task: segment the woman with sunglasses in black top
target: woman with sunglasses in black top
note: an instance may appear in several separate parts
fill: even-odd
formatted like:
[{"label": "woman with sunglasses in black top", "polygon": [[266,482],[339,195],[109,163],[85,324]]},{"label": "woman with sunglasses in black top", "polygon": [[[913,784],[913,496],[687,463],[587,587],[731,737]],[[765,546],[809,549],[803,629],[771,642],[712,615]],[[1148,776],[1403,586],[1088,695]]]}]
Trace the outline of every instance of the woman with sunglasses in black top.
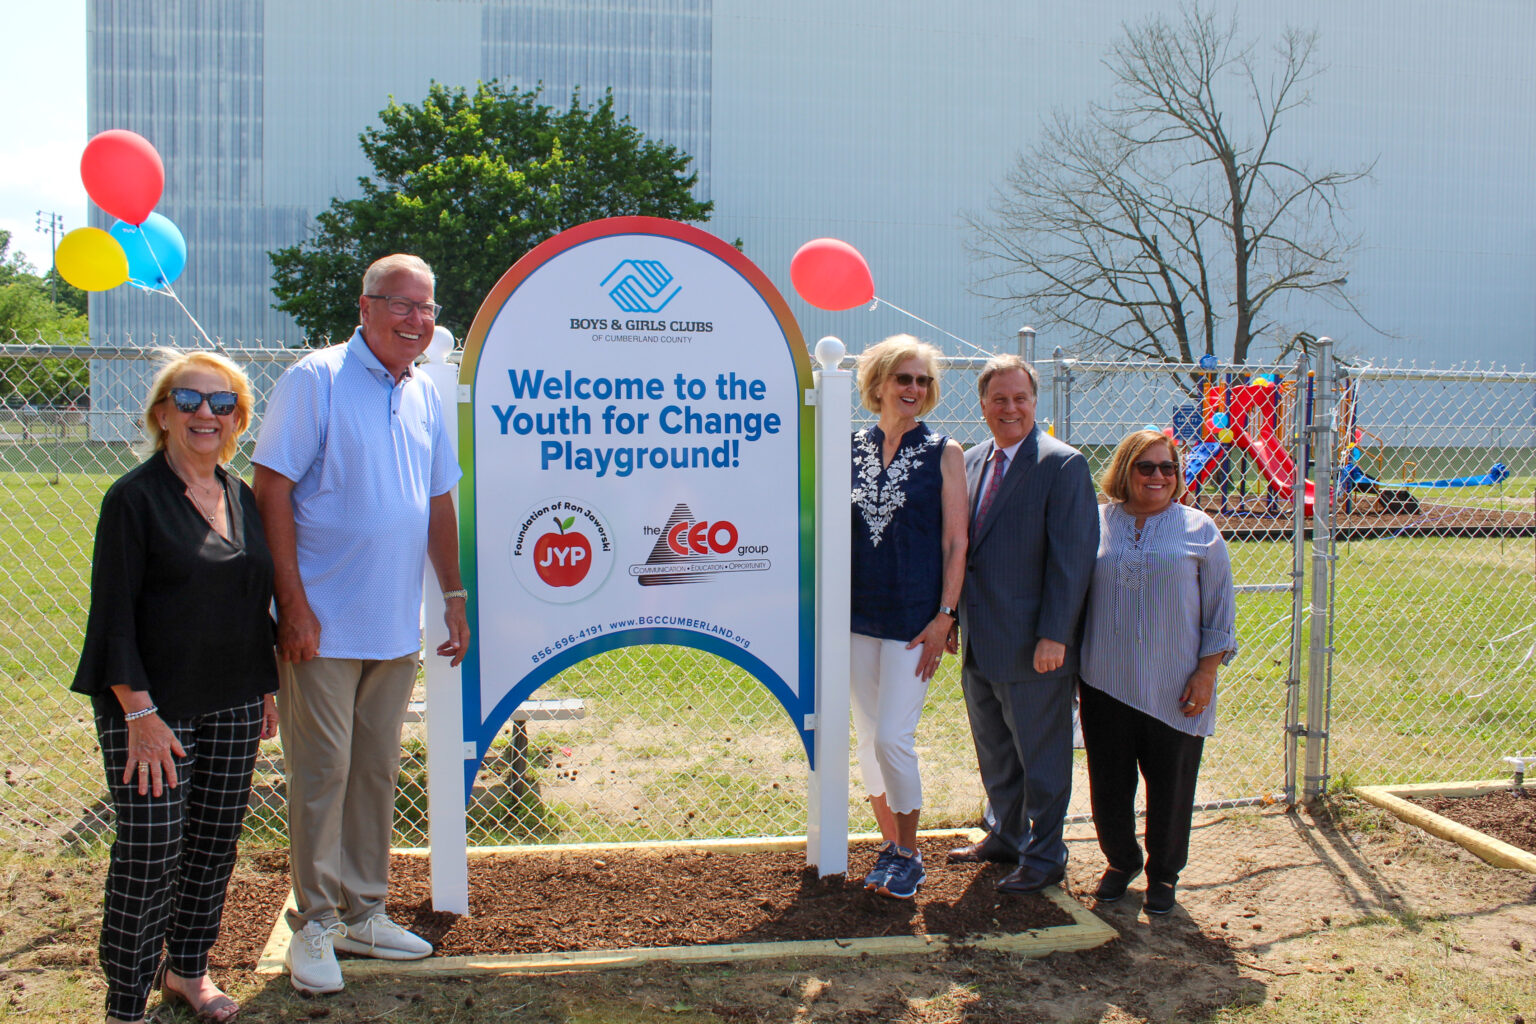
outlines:
[{"label": "woman with sunglasses in black top", "polygon": [[99,955],[108,984],[107,1021],[142,1022],[150,990],[159,979],[163,1002],[185,1002],[201,1020],[228,1021],[240,1008],[207,977],[208,952],[218,935],[225,892],[234,863],[259,742],[276,734],[274,633],[270,613],[274,569],[250,487],[221,465],[232,457],[253,410],[252,388],[244,372],[220,354],[197,352],[175,356],[157,375],[142,419],[150,458],[115,481],[103,499],[92,564],[91,606],[74,690],[91,696],[117,827],[106,884]]},{"label": "woman with sunglasses in black top", "polygon": [[[1145,911],[1158,916],[1174,909],[1176,884],[1187,860],[1195,787],[1205,738],[1214,732],[1217,669],[1237,654],[1234,589],[1226,545],[1214,522],[1203,511],[1177,503],[1187,487],[1182,462],[1175,440],[1149,428],[1122,439],[1099,483],[1109,501],[1100,507],[1100,543],[1084,621],[1079,694],[1093,815],[1100,847],[1109,863],[1093,895],[1105,904],[1122,898],[1129,883],[1146,868]],[[1136,840],[1135,803],[1138,771],[1146,781],[1145,857]]]}]

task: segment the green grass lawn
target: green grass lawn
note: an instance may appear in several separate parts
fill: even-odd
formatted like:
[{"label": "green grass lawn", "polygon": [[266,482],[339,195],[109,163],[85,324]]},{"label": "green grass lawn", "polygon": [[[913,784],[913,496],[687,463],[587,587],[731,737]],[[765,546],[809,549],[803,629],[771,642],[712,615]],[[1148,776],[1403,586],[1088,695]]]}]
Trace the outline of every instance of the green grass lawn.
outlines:
[{"label": "green grass lawn", "polygon": [[[700,651],[654,646],[612,652],[571,669],[550,682],[538,696],[580,696],[588,707],[585,719],[532,725],[527,791],[508,785],[505,738],[492,748],[472,817],[472,842],[600,840],[794,832],[805,828],[805,754],[787,716],[765,689],[736,668]],[[1339,547],[1330,766],[1333,776],[1355,782],[1445,780],[1501,774],[1503,754],[1536,752],[1536,626],[1536,608],[1532,540],[1412,539],[1359,541]],[[0,750],[6,769],[0,802],[0,831],[27,843],[99,836],[100,767],[87,701],[68,692],[85,618],[92,533],[101,494],[131,455],[122,449],[84,445],[61,465],[90,464],[92,472],[52,472],[32,450],[22,472],[18,447],[0,449],[0,669],[4,669]],[[1218,735],[1207,746],[1199,797],[1208,800],[1261,796],[1282,787],[1291,597],[1283,593],[1239,596],[1240,657],[1222,673]],[[950,658],[933,682],[918,738],[925,776],[925,824],[974,822],[982,802],[955,660]],[[1230,546],[1238,583],[1285,583],[1291,572],[1289,543],[1241,542]],[[413,845],[425,842],[425,762],[413,732],[402,777],[400,840]],[[279,840],[282,834],[280,752],[274,743],[258,772],[258,789],[272,805],[252,816],[253,834]],[[871,827],[856,767],[850,809],[856,827]],[[1079,792],[1072,810],[1086,811],[1086,792]],[[1531,477],[1509,483],[1530,493]]]}]

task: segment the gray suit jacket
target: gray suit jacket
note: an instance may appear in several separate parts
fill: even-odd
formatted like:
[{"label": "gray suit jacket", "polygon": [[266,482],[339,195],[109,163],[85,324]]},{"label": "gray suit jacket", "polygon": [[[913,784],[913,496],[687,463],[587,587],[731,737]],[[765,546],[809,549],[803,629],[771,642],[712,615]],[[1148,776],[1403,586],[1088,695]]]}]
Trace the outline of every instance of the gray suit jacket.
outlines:
[{"label": "gray suit jacket", "polygon": [[[1085,457],[1075,449],[1036,428],[1037,449],[1034,461],[1009,467],[985,519],[972,525],[960,620],[967,655],[984,677],[994,682],[1017,682],[1043,678],[1032,668],[1036,641],[1046,637],[1067,647],[1065,663],[1052,677],[1077,672],[1082,611],[1094,568],[1099,539],[1097,500]],[[996,445],[990,440],[967,451],[965,461],[970,514],[974,517],[982,472]]]}]

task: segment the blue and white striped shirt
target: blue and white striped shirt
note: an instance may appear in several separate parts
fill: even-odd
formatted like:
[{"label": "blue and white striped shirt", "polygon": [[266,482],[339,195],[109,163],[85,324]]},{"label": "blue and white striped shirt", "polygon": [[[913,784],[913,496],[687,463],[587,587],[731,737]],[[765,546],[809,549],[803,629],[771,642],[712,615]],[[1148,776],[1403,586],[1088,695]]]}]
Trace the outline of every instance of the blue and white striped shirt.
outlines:
[{"label": "blue and white striped shirt", "polygon": [[296,482],[293,491],[299,569],[306,596],[321,625],[319,653],[323,657],[374,660],[398,658],[421,649],[420,610],[431,498],[450,491],[461,475],[449,438],[440,396],[426,375],[413,370],[397,383],[367,345],[359,329],[347,343],[307,355],[284,374],[271,395],[252,460]]},{"label": "blue and white striped shirt", "polygon": [[1090,686],[1184,733],[1207,736],[1214,734],[1216,696],[1199,716],[1185,717],[1178,698],[1202,657],[1224,651],[1223,666],[1237,654],[1235,598],[1228,551],[1217,527],[1206,513],[1177,503],[1147,519],[1138,539],[1134,517],[1116,502],[1100,506],[1100,544],[1085,617],[1080,674]]}]

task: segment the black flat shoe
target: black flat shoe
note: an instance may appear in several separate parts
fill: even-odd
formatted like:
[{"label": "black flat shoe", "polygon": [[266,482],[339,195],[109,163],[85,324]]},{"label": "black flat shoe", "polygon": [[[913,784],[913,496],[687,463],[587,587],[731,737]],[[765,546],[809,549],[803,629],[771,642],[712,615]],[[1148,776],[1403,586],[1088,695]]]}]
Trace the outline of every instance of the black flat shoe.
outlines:
[{"label": "black flat shoe", "polygon": [[1100,903],[1113,903],[1124,897],[1129,883],[1141,874],[1141,868],[1130,871],[1125,871],[1111,867],[1105,870],[1092,894],[1093,898]]},{"label": "black flat shoe", "polygon": [[1153,881],[1149,881],[1145,897],[1144,908],[1149,915],[1165,915],[1171,912],[1176,905],[1175,890],[1175,885]]}]

